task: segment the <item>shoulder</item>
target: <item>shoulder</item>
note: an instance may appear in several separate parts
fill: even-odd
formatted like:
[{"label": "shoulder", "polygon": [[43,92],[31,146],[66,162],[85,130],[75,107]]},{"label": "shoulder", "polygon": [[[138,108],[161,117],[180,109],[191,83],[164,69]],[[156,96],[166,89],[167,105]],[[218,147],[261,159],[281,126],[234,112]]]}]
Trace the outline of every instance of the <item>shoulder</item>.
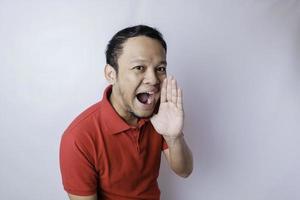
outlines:
[{"label": "shoulder", "polygon": [[98,126],[101,119],[100,113],[101,107],[101,102],[97,102],[86,109],[75,118],[70,124],[64,132],[62,137],[72,138],[74,139],[79,138],[84,139],[81,137],[93,136],[94,133],[95,135],[95,130],[97,130],[97,126]]}]

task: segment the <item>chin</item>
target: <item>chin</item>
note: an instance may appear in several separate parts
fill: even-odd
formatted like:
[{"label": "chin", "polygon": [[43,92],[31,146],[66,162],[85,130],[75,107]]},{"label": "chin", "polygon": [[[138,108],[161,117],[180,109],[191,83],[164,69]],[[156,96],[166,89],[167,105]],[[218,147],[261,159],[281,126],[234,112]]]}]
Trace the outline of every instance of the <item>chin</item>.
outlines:
[{"label": "chin", "polygon": [[134,115],[139,118],[148,118],[153,117],[151,116],[155,113],[152,111],[145,111],[147,112],[143,111],[141,112],[134,112]]},{"label": "chin", "polygon": [[154,115],[158,113],[160,103],[160,99],[158,99],[154,105],[152,109],[145,110],[143,109],[136,109],[134,113],[138,118],[150,118]]}]

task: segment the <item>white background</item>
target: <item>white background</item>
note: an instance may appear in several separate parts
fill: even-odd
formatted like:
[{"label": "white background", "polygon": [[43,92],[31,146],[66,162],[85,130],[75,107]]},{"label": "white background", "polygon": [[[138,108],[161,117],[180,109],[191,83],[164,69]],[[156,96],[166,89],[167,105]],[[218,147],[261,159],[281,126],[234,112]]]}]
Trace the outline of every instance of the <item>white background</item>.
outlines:
[{"label": "white background", "polygon": [[61,134],[72,120],[87,107],[101,99],[103,90],[107,84],[103,76],[103,68],[105,64],[104,52],[107,43],[114,33],[127,26],[143,23],[156,27],[163,33],[168,44],[168,73],[175,75],[183,89],[186,115],[185,124],[185,135],[194,155],[194,172],[187,180],[177,177],[169,170],[165,161],[162,162],[161,173],[159,180],[163,200],[197,199],[202,200],[291,200],[300,199],[300,31],[300,0],[248,0],[148,1],[83,1],[72,0],[33,1],[0,0],[0,174],[0,198],[4,200],[42,200],[67,199],[66,195],[62,188],[58,158],[59,145]]}]

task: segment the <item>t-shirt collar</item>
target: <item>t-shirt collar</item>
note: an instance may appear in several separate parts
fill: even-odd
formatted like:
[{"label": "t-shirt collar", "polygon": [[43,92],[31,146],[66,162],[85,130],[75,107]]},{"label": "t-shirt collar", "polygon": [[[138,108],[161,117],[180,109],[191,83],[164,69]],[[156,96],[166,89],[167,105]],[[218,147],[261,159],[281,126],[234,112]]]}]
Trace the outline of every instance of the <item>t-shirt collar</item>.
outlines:
[{"label": "t-shirt collar", "polygon": [[[109,85],[105,90],[103,94],[103,97],[101,103],[102,103],[101,114],[102,118],[107,126],[107,129],[108,127],[110,133],[115,134],[126,131],[126,130],[130,129],[134,129],[135,127],[126,123],[119,115],[115,110],[111,104],[109,100],[109,97],[112,91],[112,85]],[[138,124],[139,129],[140,128],[150,119],[146,119],[142,118],[144,119],[139,119]]]}]

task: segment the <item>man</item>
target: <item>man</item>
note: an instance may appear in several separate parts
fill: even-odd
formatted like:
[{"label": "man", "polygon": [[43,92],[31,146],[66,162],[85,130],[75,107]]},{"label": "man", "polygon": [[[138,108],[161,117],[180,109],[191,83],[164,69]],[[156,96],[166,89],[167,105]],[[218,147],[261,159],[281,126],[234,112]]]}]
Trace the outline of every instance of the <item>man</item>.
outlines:
[{"label": "man", "polygon": [[106,55],[105,77],[110,84],[104,92],[103,99],[80,114],[71,124],[63,134],[60,149],[60,164],[64,188],[68,194],[71,200],[86,200],[109,199],[118,200],[141,199],[160,199],[160,192],[157,182],[159,172],[161,151],[163,152],[172,170],[181,177],[186,177],[192,172],[193,164],[192,154],[185,141],[182,131],[183,127],[184,115],[182,100],[182,91],[177,86],[176,80],[172,77],[166,75],[166,56],[167,46],[161,34],[155,29],[148,26],[140,25],[124,29],[115,34],[107,46]]}]

